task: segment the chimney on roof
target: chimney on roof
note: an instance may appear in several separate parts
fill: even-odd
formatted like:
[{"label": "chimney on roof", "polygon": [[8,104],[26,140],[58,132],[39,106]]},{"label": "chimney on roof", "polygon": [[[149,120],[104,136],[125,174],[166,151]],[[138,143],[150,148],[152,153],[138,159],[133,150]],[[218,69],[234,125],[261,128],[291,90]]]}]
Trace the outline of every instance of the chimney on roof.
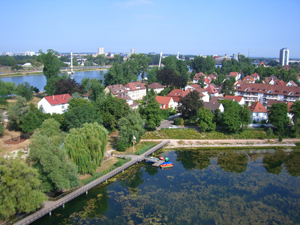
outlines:
[{"label": "chimney on roof", "polygon": [[54,95],[52,95],[53,101],[54,99]]},{"label": "chimney on roof", "polygon": [[63,96],[63,99],[65,99],[65,93]]}]

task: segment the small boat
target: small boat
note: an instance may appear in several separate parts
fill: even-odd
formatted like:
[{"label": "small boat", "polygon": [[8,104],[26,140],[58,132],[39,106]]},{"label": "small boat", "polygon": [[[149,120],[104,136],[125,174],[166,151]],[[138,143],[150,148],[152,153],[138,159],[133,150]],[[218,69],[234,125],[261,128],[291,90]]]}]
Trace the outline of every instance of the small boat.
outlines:
[{"label": "small boat", "polygon": [[146,163],[153,163],[153,159],[155,161],[159,161],[159,158],[154,157],[150,157],[148,158],[152,160],[151,161],[146,159],[146,161],[145,159]]},{"label": "small boat", "polygon": [[173,166],[172,162],[163,162],[165,163],[161,163],[160,166],[162,168],[169,168],[173,167]]},{"label": "small boat", "polygon": [[160,156],[159,159],[160,160],[165,161],[164,157]]}]

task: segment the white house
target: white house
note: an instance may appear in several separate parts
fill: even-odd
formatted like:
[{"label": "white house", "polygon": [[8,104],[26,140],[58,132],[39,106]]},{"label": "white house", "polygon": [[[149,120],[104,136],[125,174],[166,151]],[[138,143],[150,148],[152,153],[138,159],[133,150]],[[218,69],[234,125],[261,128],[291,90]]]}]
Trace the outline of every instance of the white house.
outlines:
[{"label": "white house", "polygon": [[156,94],[157,94],[164,90],[164,86],[158,83],[152,83],[148,85],[148,91],[152,90],[153,89]]},{"label": "white house", "polygon": [[137,81],[138,82],[127,83],[125,86],[126,91],[127,89],[127,94],[131,99],[135,100],[139,100],[143,99],[144,96],[146,96],[146,88],[141,82]]},{"label": "white house", "polygon": [[224,111],[224,107],[221,103],[215,102],[203,102],[203,106],[208,109],[210,109],[214,114],[216,110],[219,109],[222,114]]},{"label": "white house", "polygon": [[62,114],[67,111],[68,111],[69,104],[68,102],[72,97],[68,94],[63,94],[59,95],[54,95],[45,97],[40,100],[37,105],[39,110],[42,106],[43,113],[49,113],[52,115],[53,113]]},{"label": "white house", "polygon": [[259,122],[263,120],[267,120],[268,118],[268,110],[258,101],[256,102],[254,102],[249,108],[249,109],[251,112],[251,118],[252,124],[254,120],[257,122]]},{"label": "white house", "polygon": [[200,87],[198,84],[194,84],[190,85],[187,85],[185,88],[186,91],[190,90],[194,90],[198,92],[201,100],[204,102],[209,102],[210,98],[208,91],[208,90],[205,89]]},{"label": "white house", "polygon": [[155,98],[158,103],[159,103],[160,107],[160,109],[168,109],[170,108],[175,109],[176,105],[175,107],[175,103],[172,97],[158,96],[155,97]]}]

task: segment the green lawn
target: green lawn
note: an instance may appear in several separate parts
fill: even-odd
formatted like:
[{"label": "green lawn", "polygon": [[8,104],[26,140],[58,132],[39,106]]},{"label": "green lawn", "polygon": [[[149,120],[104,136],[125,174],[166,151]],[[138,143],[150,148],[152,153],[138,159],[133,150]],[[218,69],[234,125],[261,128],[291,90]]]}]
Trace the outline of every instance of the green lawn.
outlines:
[{"label": "green lawn", "polygon": [[[229,133],[223,130],[219,130],[210,132],[201,132],[197,131],[194,129],[163,129],[158,131],[146,132],[146,134],[141,138],[146,139],[205,139],[240,139],[268,139],[266,132],[263,130],[257,130],[253,129],[245,130],[245,131],[234,134]],[[277,138],[279,137],[273,134],[270,138]]]}]

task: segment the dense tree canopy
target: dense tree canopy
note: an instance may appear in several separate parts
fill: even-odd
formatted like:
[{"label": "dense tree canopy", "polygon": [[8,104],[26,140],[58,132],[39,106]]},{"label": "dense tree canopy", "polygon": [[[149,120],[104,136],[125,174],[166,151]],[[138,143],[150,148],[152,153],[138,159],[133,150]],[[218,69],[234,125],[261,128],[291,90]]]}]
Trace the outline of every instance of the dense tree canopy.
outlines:
[{"label": "dense tree canopy", "polygon": [[213,57],[212,56],[208,56],[205,58],[201,56],[196,56],[192,62],[191,65],[192,70],[193,68],[193,74],[200,72],[206,73],[209,74],[214,72],[215,70],[215,61]]},{"label": "dense tree canopy", "polygon": [[100,98],[96,100],[95,106],[98,113],[102,119],[103,121],[103,125],[104,125],[106,129],[111,130],[115,129],[117,123],[119,119],[127,115],[129,111],[129,107],[125,100],[123,99],[118,99],[118,98],[111,95],[107,95],[103,98]]},{"label": "dense tree canopy", "polygon": [[181,104],[178,109],[182,114],[183,119],[193,120],[196,116],[198,113],[200,108],[203,107],[203,103],[201,99],[200,101],[199,93],[197,91],[193,91],[184,97],[180,99],[179,103]]},{"label": "dense tree canopy", "polygon": [[25,98],[28,102],[29,101],[32,99],[33,93],[33,87],[27,82],[19,84],[18,84],[16,88],[16,94],[20,96]]},{"label": "dense tree canopy", "polygon": [[[160,125],[162,118],[161,116],[159,103],[155,100],[155,96],[147,97],[139,107],[139,112],[141,116],[145,121],[145,125],[149,128],[153,130],[160,126]],[[149,93],[148,91],[149,94],[147,95],[151,94],[151,92]]]},{"label": "dense tree canopy", "polygon": [[211,131],[215,130],[216,126],[217,125],[213,122],[214,116],[214,114],[210,111],[212,110],[203,107],[201,108],[200,108],[197,115],[197,119],[196,123],[200,128],[202,132],[204,132],[208,130]]},{"label": "dense tree canopy", "polygon": [[241,106],[235,101],[223,100],[220,102],[222,103],[224,107],[224,111],[221,122],[224,127],[229,131],[235,133],[241,128],[242,123],[240,115],[241,110]]},{"label": "dense tree canopy", "polygon": [[39,173],[39,178],[42,182],[41,187],[44,192],[55,191],[59,191],[63,189],[67,189],[78,185],[77,167],[73,163],[69,161],[65,150],[62,148],[65,137],[65,135],[59,131],[60,124],[53,119],[49,119],[44,121],[40,129],[36,130],[31,138],[30,149],[28,160],[33,166],[33,167],[38,169]]},{"label": "dense tree canopy", "polygon": [[229,79],[226,79],[223,84],[222,87],[221,93],[225,96],[226,95],[234,95],[235,91],[234,87],[234,83],[235,81],[231,79],[227,80]]},{"label": "dense tree canopy", "polygon": [[78,167],[78,172],[85,174],[88,173],[94,174],[97,168],[100,164],[104,157],[106,151],[106,147],[108,140],[108,133],[106,129],[101,125],[95,122],[96,123],[85,124],[80,128],[74,128],[70,130],[70,132],[65,140],[64,148],[71,159],[75,162]]},{"label": "dense tree canopy", "polygon": [[6,219],[11,216],[17,213],[28,213],[33,211],[41,207],[42,203],[47,199],[44,193],[41,191],[40,186],[41,182],[38,178],[39,175],[37,170],[27,165],[23,160],[18,158],[16,159],[5,159],[2,157],[0,157],[0,193],[1,191],[0,200],[0,219]]},{"label": "dense tree canopy", "polygon": [[55,95],[64,94],[68,94],[72,95],[73,93],[77,92],[82,94],[83,93],[83,89],[81,85],[75,81],[75,79],[68,78],[66,79],[60,79],[55,82]]},{"label": "dense tree canopy", "polygon": [[65,113],[64,120],[64,126],[65,130],[69,130],[73,128],[78,128],[82,127],[85,123],[92,123],[97,122],[102,125],[102,120],[100,116],[97,112],[95,107],[92,105],[86,104],[82,104],[84,105],[80,105]]},{"label": "dense tree canopy", "polygon": [[269,108],[269,112],[268,119],[271,124],[276,128],[275,131],[280,135],[284,135],[288,127],[289,121],[287,114],[288,113],[287,104],[283,103],[275,103]]},{"label": "dense tree canopy", "polygon": [[9,121],[10,126],[14,129],[18,129],[20,125],[21,125],[23,121],[23,117],[29,110],[29,108],[26,103],[26,99],[22,97],[18,96],[16,97],[17,103],[8,107],[8,111],[7,113]]},{"label": "dense tree canopy", "polygon": [[133,140],[133,136],[135,137],[137,142],[139,142],[141,138],[141,137],[144,133],[145,132],[143,126],[144,126],[144,122],[141,117],[139,113],[137,111],[133,111],[129,113],[124,117],[123,117],[118,121],[119,133],[119,137],[118,141],[120,147],[120,142],[124,144],[121,146],[126,146],[126,147],[131,145]]}]

